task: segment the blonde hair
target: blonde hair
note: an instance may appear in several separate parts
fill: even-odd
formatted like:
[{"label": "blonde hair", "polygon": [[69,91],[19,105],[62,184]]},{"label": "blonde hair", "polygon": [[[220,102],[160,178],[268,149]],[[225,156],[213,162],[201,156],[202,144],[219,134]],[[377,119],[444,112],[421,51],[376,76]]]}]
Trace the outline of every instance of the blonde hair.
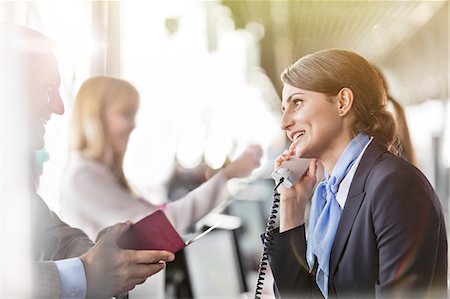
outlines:
[{"label": "blonde hair", "polygon": [[136,88],[127,81],[110,77],[100,76],[87,79],[81,86],[75,98],[72,126],[72,147],[80,153],[84,157],[98,161],[104,164],[113,171],[122,186],[131,192],[123,171],[123,165],[124,155],[115,153],[112,147],[112,142],[107,133],[104,113],[107,106],[116,103],[128,105],[138,106],[139,100],[139,94]]}]

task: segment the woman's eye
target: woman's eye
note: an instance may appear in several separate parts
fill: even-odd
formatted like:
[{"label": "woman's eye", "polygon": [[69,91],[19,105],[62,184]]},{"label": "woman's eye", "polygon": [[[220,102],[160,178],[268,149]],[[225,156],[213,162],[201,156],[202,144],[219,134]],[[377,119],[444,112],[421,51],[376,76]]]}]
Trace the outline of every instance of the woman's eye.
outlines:
[{"label": "woman's eye", "polygon": [[294,101],[293,102],[295,107],[299,107],[303,102],[303,100],[301,99],[294,99]]}]

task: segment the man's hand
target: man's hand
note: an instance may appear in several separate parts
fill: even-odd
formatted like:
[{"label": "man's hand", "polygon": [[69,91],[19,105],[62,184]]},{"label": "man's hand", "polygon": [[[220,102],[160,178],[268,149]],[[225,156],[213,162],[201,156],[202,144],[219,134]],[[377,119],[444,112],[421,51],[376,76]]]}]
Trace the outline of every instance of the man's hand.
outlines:
[{"label": "man's hand", "polygon": [[111,297],[133,289],[137,284],[141,284],[150,276],[162,270],[165,266],[164,262],[173,261],[175,257],[174,254],[166,251],[142,250],[125,250],[118,247],[116,241],[121,235],[131,227],[131,223],[120,223],[107,230],[97,244],[86,253],[80,257],[85,269],[87,285],[87,297]]}]

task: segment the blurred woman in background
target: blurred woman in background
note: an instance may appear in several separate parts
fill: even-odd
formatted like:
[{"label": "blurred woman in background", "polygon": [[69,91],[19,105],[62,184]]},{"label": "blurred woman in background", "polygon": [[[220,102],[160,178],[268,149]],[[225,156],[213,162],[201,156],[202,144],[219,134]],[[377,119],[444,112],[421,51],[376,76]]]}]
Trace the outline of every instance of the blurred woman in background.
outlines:
[{"label": "blurred woman in background", "polygon": [[164,206],[156,206],[134,192],[124,175],[123,168],[124,157],[130,134],[135,126],[135,119],[139,102],[139,93],[133,85],[124,80],[108,77],[95,77],[84,81],[75,99],[73,121],[73,151],[70,155],[62,185],[62,216],[67,222],[84,230],[91,239],[95,240],[100,231],[115,223],[129,220],[135,222],[158,209],[163,209],[174,226],[181,233],[185,233],[192,224],[230,196],[225,184],[229,179],[246,177],[258,166],[262,151],[259,146],[250,146],[235,160],[202,185],[179,200]]},{"label": "blurred woman in background", "polygon": [[389,91],[388,85],[385,77],[381,71],[378,67],[372,64],[372,68],[373,67],[377,73],[381,81],[386,93],[388,102],[387,109],[392,112],[396,124],[397,142],[399,143],[400,153],[398,154],[417,167],[418,165],[411,139],[406,118],[404,110],[401,104],[396,100],[392,96]]}]

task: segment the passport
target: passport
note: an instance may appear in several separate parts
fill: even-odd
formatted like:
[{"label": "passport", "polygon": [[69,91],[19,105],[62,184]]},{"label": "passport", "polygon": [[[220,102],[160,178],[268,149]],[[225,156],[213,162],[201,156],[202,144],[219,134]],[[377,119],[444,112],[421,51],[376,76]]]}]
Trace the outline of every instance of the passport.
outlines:
[{"label": "passport", "polygon": [[166,250],[170,252],[175,253],[187,246],[188,242],[184,242],[181,237],[170,222],[165,214],[163,210],[158,210],[153,213],[145,217],[132,225],[130,229],[123,234],[118,240],[117,243],[119,247],[124,249],[147,250]]}]

